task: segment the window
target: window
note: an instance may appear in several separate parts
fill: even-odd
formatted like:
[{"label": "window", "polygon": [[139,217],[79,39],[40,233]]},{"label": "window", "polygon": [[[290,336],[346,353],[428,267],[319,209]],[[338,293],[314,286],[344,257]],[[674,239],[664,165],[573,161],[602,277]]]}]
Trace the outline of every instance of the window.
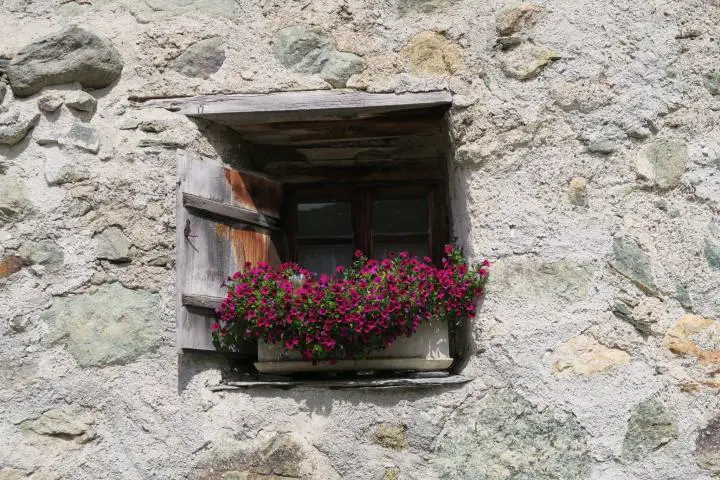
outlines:
[{"label": "window", "polygon": [[[194,350],[214,350],[208,333],[214,310],[225,294],[221,285],[227,276],[242,268],[244,263],[295,261],[314,272],[332,274],[337,266],[348,264],[357,248],[373,258],[383,258],[390,252],[406,251],[438,261],[449,236],[449,216],[447,210],[447,137],[445,115],[451,99],[446,92],[400,95],[334,91],[253,95],[208,96],[185,99],[151,100],[147,106],[159,106],[231,128],[238,135],[240,158],[231,163],[241,168],[202,159],[187,152],[178,152],[177,246],[178,348]],[[258,359],[258,344],[249,341],[243,353],[250,362]],[[461,354],[451,332],[450,351]]]},{"label": "window", "polygon": [[447,240],[443,223],[444,202],[440,198],[440,186],[431,184],[411,186],[400,184],[381,186],[369,186],[360,184],[324,188],[301,186],[288,189],[285,210],[289,219],[289,259],[297,262],[316,273],[332,274],[338,265],[347,265],[352,259],[353,251],[360,250],[372,258],[384,258],[391,252],[407,251],[422,258],[428,256],[437,261],[442,244]]}]

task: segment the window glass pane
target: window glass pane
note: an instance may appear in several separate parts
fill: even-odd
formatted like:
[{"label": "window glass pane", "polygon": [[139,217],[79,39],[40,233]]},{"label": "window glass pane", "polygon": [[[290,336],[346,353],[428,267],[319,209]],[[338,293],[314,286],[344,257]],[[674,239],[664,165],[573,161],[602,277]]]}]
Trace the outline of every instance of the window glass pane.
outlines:
[{"label": "window glass pane", "polygon": [[375,242],[373,250],[373,254],[375,258],[381,260],[387,257],[389,252],[393,252],[397,254],[403,251],[409,252],[412,256],[416,256],[421,259],[426,256],[428,256],[428,242],[427,240],[420,242],[409,242],[395,243]]},{"label": "window glass pane", "polygon": [[373,202],[373,215],[372,224],[373,232],[378,233],[425,233],[428,229],[428,212],[427,199],[423,197],[419,198],[393,199],[377,200]]},{"label": "window glass pane", "polygon": [[298,263],[303,267],[319,275],[324,273],[329,275],[334,274],[337,266],[347,266],[352,260],[353,251],[352,244],[349,243],[345,245],[300,245],[298,248]]},{"label": "window glass pane", "polygon": [[349,202],[316,202],[312,203],[302,203],[298,204],[298,238],[319,237],[329,237],[333,238],[352,237],[353,233],[351,215],[351,206]]}]

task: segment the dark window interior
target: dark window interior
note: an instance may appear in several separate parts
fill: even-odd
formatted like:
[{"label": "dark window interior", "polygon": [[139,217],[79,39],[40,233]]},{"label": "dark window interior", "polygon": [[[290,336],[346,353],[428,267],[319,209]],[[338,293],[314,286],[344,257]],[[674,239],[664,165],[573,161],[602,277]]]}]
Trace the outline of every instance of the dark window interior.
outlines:
[{"label": "dark window interior", "polygon": [[391,252],[407,251],[422,258],[428,256],[436,261],[446,235],[443,217],[444,202],[438,201],[440,186],[436,184],[366,186],[362,185],[349,185],[319,188],[303,186],[293,186],[286,194],[286,208],[289,230],[289,259],[299,263],[313,272],[332,274],[338,265],[348,265],[352,260],[354,251],[359,249],[372,258],[383,259]]}]

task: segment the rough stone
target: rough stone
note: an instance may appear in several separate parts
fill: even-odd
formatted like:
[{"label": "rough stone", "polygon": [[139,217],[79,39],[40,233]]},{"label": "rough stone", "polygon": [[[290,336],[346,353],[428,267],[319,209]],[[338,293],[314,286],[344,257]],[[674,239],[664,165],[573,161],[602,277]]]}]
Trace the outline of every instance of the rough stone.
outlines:
[{"label": "rough stone", "polygon": [[614,152],[618,149],[618,145],[614,140],[608,139],[599,139],[588,143],[587,148],[588,152],[601,154],[606,155],[610,154]]},{"label": "rough stone", "polygon": [[385,469],[383,480],[399,480],[401,471],[398,467],[390,467]]},{"label": "rough stone", "polygon": [[282,478],[287,478],[307,480],[316,479],[339,480],[340,476],[323,456],[316,449],[300,436],[289,434],[276,434],[251,448],[238,450],[224,446],[218,446],[217,451],[210,452],[209,457],[200,462],[192,478],[196,480],[220,480],[237,479],[278,480]]},{"label": "rough stone", "polygon": [[499,36],[509,36],[517,33],[530,27],[536,23],[540,17],[544,9],[542,6],[530,3],[522,3],[515,5],[509,5],[502,8],[496,16],[496,30]]},{"label": "rough stone", "polygon": [[198,42],[192,45],[187,49],[171,63],[171,68],[176,71],[188,77],[202,78],[207,79],[221,68],[226,58],[222,39],[218,37],[213,37]]},{"label": "rough stone", "polygon": [[564,301],[573,302],[581,300],[587,297],[589,284],[594,272],[589,267],[563,262],[550,262],[534,261],[529,259],[511,260],[504,259],[493,264],[493,273],[494,281],[490,284],[490,289],[520,297],[531,297],[545,299],[555,297]]},{"label": "rough stone", "polygon": [[0,105],[1,105],[5,97],[7,91],[7,87],[5,83],[0,82]]},{"label": "rough stone", "polygon": [[695,454],[697,462],[700,467],[709,471],[714,474],[720,474],[720,416],[717,416],[711,420],[707,426],[700,431],[695,444]]},{"label": "rough stone", "polygon": [[40,117],[39,113],[31,117],[6,125],[0,126],[0,144],[5,144],[11,146],[16,144],[23,140],[29,131],[38,123]]},{"label": "rough stone", "polygon": [[629,279],[639,288],[647,293],[652,295],[656,294],[657,289],[651,267],[650,258],[640,247],[635,241],[629,238],[617,237],[613,239],[613,251],[614,257],[609,264],[621,274]]},{"label": "rough stone", "polygon": [[636,168],[638,177],[651,185],[660,189],[670,189],[676,187],[685,171],[688,158],[688,151],[687,146],[683,143],[675,141],[659,141],[649,146],[641,151],[637,157],[636,162]]},{"label": "rough stone", "polygon": [[30,203],[23,182],[14,177],[6,175],[0,175],[0,224],[4,223],[11,220],[20,218],[30,207]]},{"label": "rough stone", "polygon": [[10,255],[3,258],[0,262],[0,278],[4,278],[8,277],[13,274],[19,272],[25,264],[25,260],[21,257],[16,255]]},{"label": "rough stone", "polygon": [[6,126],[13,125],[18,123],[20,119],[20,112],[16,110],[10,111],[3,114],[0,118],[0,126]]},{"label": "rough stone", "polygon": [[703,252],[707,262],[711,269],[720,270],[720,227],[710,223],[709,229],[708,227],[709,232],[706,237]]},{"label": "rough stone", "polygon": [[57,33],[42,38],[22,48],[12,59],[7,68],[8,79],[14,94],[19,97],[27,97],[50,85],[77,82],[87,88],[103,88],[114,82],[120,75],[123,67],[121,58],[118,52],[109,40],[76,26],[70,26]]},{"label": "rough stone", "polygon": [[403,15],[413,12],[422,13],[429,13],[451,2],[453,0],[400,0],[398,3],[399,12]]},{"label": "rough stone", "polygon": [[692,309],[693,307],[692,296],[691,298],[690,293],[686,285],[680,284],[676,285],[676,289],[674,297],[680,304],[683,308],[688,309]]},{"label": "rough stone", "polygon": [[71,441],[80,444],[86,443],[95,438],[95,434],[90,430],[95,421],[95,415],[90,411],[77,407],[62,407],[44,412],[41,416],[33,420],[29,420],[21,423],[20,427],[23,431],[67,441]]},{"label": "rough stone", "polygon": [[574,205],[579,206],[587,206],[587,197],[586,190],[587,180],[583,177],[574,177],[570,182],[568,186],[567,195],[569,202]]},{"label": "rough stone", "polygon": [[628,422],[628,429],[623,442],[622,457],[625,461],[639,461],[677,437],[678,431],[675,419],[658,400],[649,399],[636,406]]},{"label": "rough stone", "polygon": [[402,54],[409,60],[410,66],[412,71],[419,74],[442,75],[448,75],[457,71],[462,65],[462,54],[459,46],[446,38],[440,33],[433,31],[424,31],[417,34],[411,38],[403,49]]},{"label": "rough stone", "polygon": [[362,58],[352,53],[336,51],[334,40],[327,33],[318,28],[305,25],[297,25],[284,28],[277,33],[274,45],[274,53],[282,65],[300,73],[318,74],[335,88],[344,87],[351,76],[364,70],[365,64]]},{"label": "rough stone", "polygon": [[51,113],[56,111],[63,105],[64,101],[63,97],[55,93],[46,93],[39,98],[37,102],[38,108],[42,111],[46,112]]},{"label": "rough stone", "polygon": [[129,251],[130,243],[121,229],[115,226],[111,226],[102,231],[101,233],[95,236],[96,246],[96,258],[103,259],[113,262],[120,263],[128,262],[131,260]]},{"label": "rough stone", "polygon": [[46,181],[49,186],[59,186],[65,184],[79,182],[90,178],[90,173],[87,168],[77,164],[67,158],[56,148],[45,149],[44,175]]},{"label": "rough stone", "polygon": [[51,309],[42,316],[49,325],[49,341],[64,343],[70,353],[81,367],[101,366],[131,362],[157,346],[162,334],[163,327],[161,321],[158,295],[141,290],[130,290],[117,283],[101,286],[94,292],[59,298],[55,299]]},{"label": "rough stone", "polygon": [[656,334],[656,326],[661,318],[663,309],[663,305],[661,301],[653,297],[647,297],[631,306],[634,308],[630,310],[626,299],[616,302],[614,309],[615,315],[632,325],[638,333],[645,337]]},{"label": "rough stone", "polygon": [[720,364],[720,323],[713,319],[691,314],[687,314],[680,318],[674,326],[666,332],[663,344],[676,355],[695,357],[701,364],[712,365]]},{"label": "rough stone", "polygon": [[381,446],[395,450],[401,450],[406,449],[408,445],[405,433],[407,429],[406,425],[393,423],[380,423],[375,429],[373,433],[374,441]]},{"label": "rough stone", "polygon": [[581,80],[573,82],[561,81],[556,81],[551,84],[550,90],[550,94],[554,101],[564,112],[571,112],[578,111],[582,113],[589,113],[611,103],[613,98],[610,87],[607,84],[595,81],[585,80]]},{"label": "rough stone", "polygon": [[91,126],[76,121],[70,128],[67,134],[63,139],[63,142],[80,148],[96,154],[99,150],[100,146],[100,139],[99,132]]},{"label": "rough stone", "polygon": [[149,133],[159,133],[166,130],[170,127],[166,122],[157,120],[148,120],[140,122],[137,126],[140,130]]},{"label": "rough stone", "polygon": [[630,355],[623,350],[607,347],[598,343],[596,339],[587,335],[578,335],[559,345],[553,353],[553,363],[555,371],[561,374],[573,373],[584,375],[596,374],[630,362]]},{"label": "rough stone", "polygon": [[0,480],[21,480],[27,478],[27,475],[23,471],[16,469],[8,467],[0,469]]},{"label": "rough stone", "polygon": [[65,95],[65,105],[79,111],[94,113],[98,101],[91,95],[86,92],[79,90],[81,91],[74,91]]},{"label": "rough stone", "polygon": [[501,68],[508,77],[520,80],[527,80],[536,77],[547,65],[553,61],[562,57],[556,52],[543,46],[533,44],[525,41],[523,44],[503,54],[501,58]]},{"label": "rough stone", "polygon": [[47,239],[43,240],[28,242],[22,245],[18,253],[26,262],[32,265],[41,265],[49,272],[54,272],[59,270],[64,265],[64,254],[61,248],[52,240]]},{"label": "rough stone", "polygon": [[587,434],[573,417],[559,414],[548,409],[541,412],[515,391],[507,390],[490,393],[482,399],[460,407],[448,421],[437,440],[433,465],[440,479],[455,480],[504,480],[513,478],[539,480],[588,478],[590,471],[590,461],[587,444]]}]

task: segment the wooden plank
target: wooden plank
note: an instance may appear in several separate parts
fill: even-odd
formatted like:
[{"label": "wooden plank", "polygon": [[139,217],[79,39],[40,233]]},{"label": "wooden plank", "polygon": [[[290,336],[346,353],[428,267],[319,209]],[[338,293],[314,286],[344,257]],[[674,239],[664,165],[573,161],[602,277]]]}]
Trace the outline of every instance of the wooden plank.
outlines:
[{"label": "wooden plank", "polygon": [[442,114],[429,114],[423,110],[423,116],[418,113],[409,118],[381,117],[370,120],[365,119],[303,122],[304,121],[263,124],[233,125],[230,121],[225,125],[238,131],[245,140],[263,144],[289,145],[300,144],[306,142],[341,140],[363,140],[393,137],[398,137],[437,134],[441,129]]},{"label": "wooden plank", "polygon": [[206,215],[211,218],[219,218],[224,220],[237,221],[243,224],[259,227],[270,230],[282,230],[282,224],[280,219],[230,205],[225,204],[188,193],[183,193],[183,205],[187,208]]},{"label": "wooden plank", "polygon": [[316,90],[318,91],[284,92],[257,94],[210,95],[177,99],[149,100],[141,105],[145,107],[160,107],[194,117],[217,121],[221,123],[231,122],[235,125],[246,123],[267,123],[304,120],[302,121],[373,117],[388,112],[438,107],[439,106],[449,107],[452,102],[452,95],[446,91],[415,93],[372,93],[349,90]]},{"label": "wooden plank", "polygon": [[396,165],[386,164],[355,165],[343,167],[331,167],[304,165],[283,166],[282,168],[272,168],[272,174],[285,183],[293,184],[306,183],[342,183],[375,182],[381,183],[396,182],[433,182],[442,178],[442,170],[440,166],[418,165],[410,166],[405,169],[398,169]]},{"label": "wooden plank", "polygon": [[[185,207],[186,198],[199,197],[225,205],[230,209],[240,209],[268,217],[280,218],[282,185],[262,175],[233,170],[221,164],[189,157],[187,153],[181,152],[178,156],[178,168],[179,186],[177,196],[177,246],[178,254],[177,269],[178,346],[182,348],[214,350],[210,338],[210,325],[213,319],[212,312],[202,309],[203,305],[186,305],[184,297],[210,297],[223,298],[226,292],[223,284],[226,278],[242,268],[245,262],[267,261],[277,264],[281,260],[272,232],[265,229],[247,229],[248,225],[234,226],[237,221],[219,223],[216,218],[204,218],[194,215],[195,211]],[[256,347],[248,344],[247,349]]]},{"label": "wooden plank", "polygon": [[231,390],[259,387],[276,388],[312,388],[335,389],[400,388],[418,388],[449,387],[462,385],[471,382],[473,378],[457,375],[451,375],[442,377],[415,378],[411,377],[401,378],[374,378],[351,380],[300,380],[256,381],[243,381],[231,382],[211,388],[212,391]]},{"label": "wooden plank", "polygon": [[218,297],[202,295],[198,295],[182,294],[181,299],[181,304],[184,306],[194,307],[199,309],[214,310],[220,307],[225,297]]}]

